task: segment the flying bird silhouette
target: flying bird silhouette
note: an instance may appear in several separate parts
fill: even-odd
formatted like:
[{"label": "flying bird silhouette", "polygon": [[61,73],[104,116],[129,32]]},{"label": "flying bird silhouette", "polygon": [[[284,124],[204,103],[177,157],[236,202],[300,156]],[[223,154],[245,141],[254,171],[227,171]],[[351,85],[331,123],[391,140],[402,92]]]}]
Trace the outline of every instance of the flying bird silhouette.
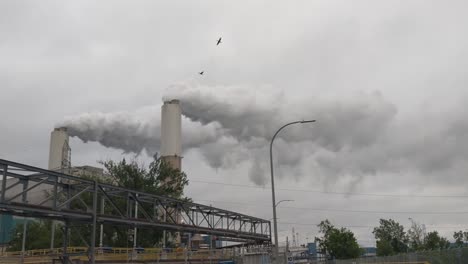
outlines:
[{"label": "flying bird silhouette", "polygon": [[221,42],[222,38],[221,36],[218,40],[216,45],[219,45]]},{"label": "flying bird silhouette", "polygon": [[199,72],[200,75],[203,75],[204,73],[204,71]]}]

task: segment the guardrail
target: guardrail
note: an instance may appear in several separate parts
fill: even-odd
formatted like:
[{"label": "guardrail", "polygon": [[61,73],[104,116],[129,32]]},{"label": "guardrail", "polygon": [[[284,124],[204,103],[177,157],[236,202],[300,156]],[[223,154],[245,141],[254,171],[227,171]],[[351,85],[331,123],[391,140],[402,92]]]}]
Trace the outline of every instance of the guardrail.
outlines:
[{"label": "guardrail", "polygon": [[439,250],[418,251],[395,255],[389,256],[377,256],[346,260],[335,260],[332,264],[438,264],[461,263],[467,263],[468,257],[468,247],[463,247],[461,248],[455,248]]},{"label": "guardrail", "polygon": [[[213,260],[217,261],[222,260],[231,260],[235,255],[235,250],[228,250],[224,249],[210,250],[191,251],[179,248],[175,249],[147,248],[143,249],[139,252],[132,248],[114,248],[104,251],[96,252],[95,259],[97,261],[126,261],[130,260],[147,261],[174,260],[196,260],[200,261]],[[52,249],[29,250],[25,252],[24,261],[25,264],[49,264],[60,255],[62,248]],[[0,263],[7,264],[19,263],[22,258],[21,252],[4,252],[0,257]],[[86,252],[87,248],[85,247],[69,247],[66,252],[75,253]],[[88,260],[87,256],[74,256],[69,259],[86,261]],[[171,250],[174,252],[166,252]]]}]

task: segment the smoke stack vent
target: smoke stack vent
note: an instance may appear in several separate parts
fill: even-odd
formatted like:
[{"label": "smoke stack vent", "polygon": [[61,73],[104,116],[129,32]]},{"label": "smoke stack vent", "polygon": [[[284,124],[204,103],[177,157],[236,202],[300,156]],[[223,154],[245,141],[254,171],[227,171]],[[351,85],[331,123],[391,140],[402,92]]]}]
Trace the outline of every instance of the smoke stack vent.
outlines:
[{"label": "smoke stack vent", "polygon": [[48,169],[61,172],[67,172],[71,165],[71,150],[69,146],[69,137],[66,126],[53,129],[55,130],[51,132],[50,146],[49,153],[49,160]]},{"label": "smoke stack vent", "polygon": [[181,170],[182,149],[181,142],[181,110],[179,100],[170,100],[164,102],[161,111],[161,158],[174,168]]}]

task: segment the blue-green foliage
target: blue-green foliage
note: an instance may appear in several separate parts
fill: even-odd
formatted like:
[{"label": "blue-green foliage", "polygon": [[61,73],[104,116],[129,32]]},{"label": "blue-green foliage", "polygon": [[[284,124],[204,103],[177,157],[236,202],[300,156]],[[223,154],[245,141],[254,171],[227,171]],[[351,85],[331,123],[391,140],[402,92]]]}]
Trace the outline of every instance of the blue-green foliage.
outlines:
[{"label": "blue-green foliage", "polygon": [[15,227],[15,223],[14,219],[12,215],[4,214],[0,214],[0,245],[5,244],[7,244],[11,241],[12,237],[12,233]]}]

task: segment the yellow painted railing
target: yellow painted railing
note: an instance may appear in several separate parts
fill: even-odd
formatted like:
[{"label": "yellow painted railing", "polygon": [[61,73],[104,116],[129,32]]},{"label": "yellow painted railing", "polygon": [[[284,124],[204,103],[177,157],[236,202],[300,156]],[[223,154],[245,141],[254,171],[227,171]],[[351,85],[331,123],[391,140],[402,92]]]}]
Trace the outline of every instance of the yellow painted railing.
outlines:
[{"label": "yellow painted railing", "polygon": [[[188,251],[181,248],[172,249],[150,248],[139,249],[138,253],[132,248],[96,248],[96,260],[114,260],[118,261],[133,260],[181,260],[188,259],[211,260],[227,259],[232,257],[231,251],[217,250],[212,250]],[[24,257],[24,263],[29,264],[40,264],[51,263],[53,258],[57,259],[59,255],[63,253],[63,248],[56,248],[54,249],[39,249],[26,251]],[[15,252],[6,252],[0,253],[0,263],[5,264],[18,263],[18,260],[22,258],[21,252],[17,251]],[[71,254],[82,253],[84,254],[80,256],[73,256],[72,259],[79,260],[87,260],[88,258],[86,254],[88,248],[84,247],[68,247],[67,252]]]},{"label": "yellow painted railing", "polygon": [[418,261],[414,262],[414,261],[407,262],[403,262],[399,261],[401,262],[384,262],[374,263],[377,264],[430,264],[429,262],[425,261]]}]

